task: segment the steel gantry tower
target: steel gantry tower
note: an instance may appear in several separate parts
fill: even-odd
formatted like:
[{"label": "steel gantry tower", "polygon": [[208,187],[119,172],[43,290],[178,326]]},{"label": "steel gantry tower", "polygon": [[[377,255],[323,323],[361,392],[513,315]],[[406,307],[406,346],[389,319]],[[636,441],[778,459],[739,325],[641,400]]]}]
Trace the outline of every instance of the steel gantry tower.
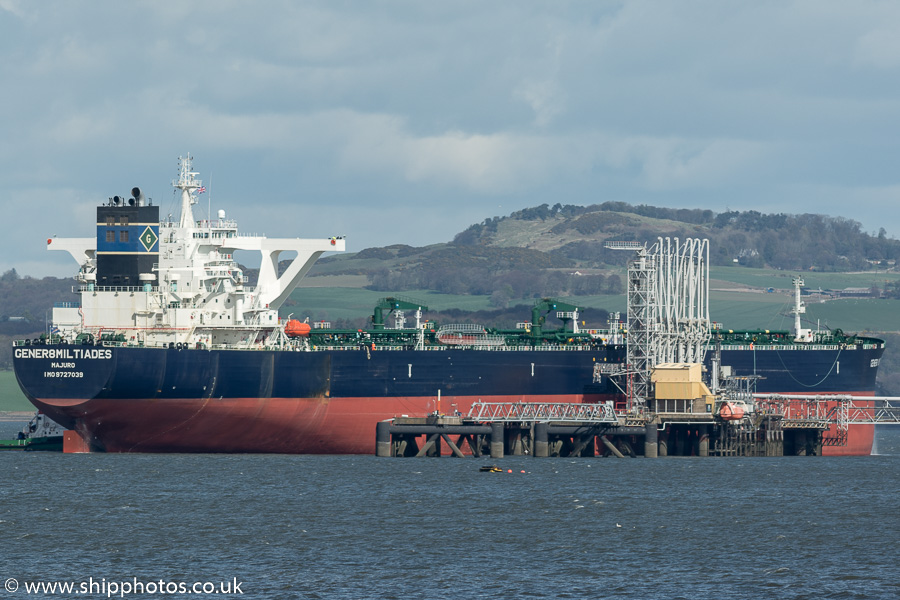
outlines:
[{"label": "steel gantry tower", "polygon": [[709,240],[689,238],[682,243],[678,238],[658,238],[657,243],[650,248],[635,242],[606,242],[606,248],[637,251],[628,266],[627,283],[627,369],[631,378],[629,388],[630,409],[642,413],[651,394],[651,372],[654,366],[663,363],[698,363],[703,361],[706,346],[710,333],[709,306]]}]

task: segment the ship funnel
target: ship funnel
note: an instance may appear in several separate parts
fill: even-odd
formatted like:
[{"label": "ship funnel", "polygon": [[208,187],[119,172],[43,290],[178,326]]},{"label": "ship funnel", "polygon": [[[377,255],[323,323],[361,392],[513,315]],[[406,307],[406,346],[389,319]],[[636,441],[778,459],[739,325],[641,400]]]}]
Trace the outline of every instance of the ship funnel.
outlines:
[{"label": "ship funnel", "polygon": [[[132,189],[132,194],[138,206],[142,206],[145,204],[144,200],[145,200],[144,196],[142,192],[137,186]],[[131,204],[134,205],[134,203]]]}]

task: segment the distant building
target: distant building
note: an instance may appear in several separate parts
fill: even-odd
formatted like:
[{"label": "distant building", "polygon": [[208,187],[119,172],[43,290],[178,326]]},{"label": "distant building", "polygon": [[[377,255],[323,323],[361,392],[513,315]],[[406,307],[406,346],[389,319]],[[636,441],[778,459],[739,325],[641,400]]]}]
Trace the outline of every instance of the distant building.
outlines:
[{"label": "distant building", "polygon": [[849,287],[845,288],[839,292],[839,296],[844,297],[868,297],[872,296],[872,289],[865,287]]}]

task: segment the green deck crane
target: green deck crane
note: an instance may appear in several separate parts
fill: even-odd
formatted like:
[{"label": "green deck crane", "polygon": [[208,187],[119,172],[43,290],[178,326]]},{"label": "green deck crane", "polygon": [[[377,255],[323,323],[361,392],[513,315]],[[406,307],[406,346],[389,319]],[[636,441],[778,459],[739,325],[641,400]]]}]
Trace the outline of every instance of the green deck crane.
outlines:
[{"label": "green deck crane", "polygon": [[[428,307],[421,303],[411,299],[395,297],[387,297],[379,300],[375,307],[372,319],[374,330],[381,330],[385,329],[384,322],[384,311],[387,310],[389,314],[399,310],[401,316],[403,311],[409,310],[413,310],[418,312],[417,318],[421,315],[421,311],[427,311]],[[406,319],[401,317],[401,322]]]},{"label": "green deck crane", "polygon": [[532,309],[531,336],[536,339],[542,336],[542,327],[546,319],[545,315],[553,311],[557,311],[557,317],[564,322],[564,330],[569,320],[574,320],[574,326],[573,331],[577,333],[577,313],[583,309],[574,305],[559,301],[552,298],[542,298],[536,302]]}]

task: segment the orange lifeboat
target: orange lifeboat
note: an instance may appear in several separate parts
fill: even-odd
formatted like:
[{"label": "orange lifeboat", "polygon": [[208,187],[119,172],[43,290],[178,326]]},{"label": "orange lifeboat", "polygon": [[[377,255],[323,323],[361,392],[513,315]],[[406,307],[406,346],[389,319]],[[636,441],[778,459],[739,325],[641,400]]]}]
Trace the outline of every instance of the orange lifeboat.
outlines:
[{"label": "orange lifeboat", "polygon": [[301,322],[295,319],[291,319],[287,323],[284,330],[286,335],[291,338],[308,336],[311,329],[309,324]]},{"label": "orange lifeboat", "polygon": [[721,406],[719,412],[719,416],[724,420],[741,420],[744,415],[744,408],[729,401]]}]

